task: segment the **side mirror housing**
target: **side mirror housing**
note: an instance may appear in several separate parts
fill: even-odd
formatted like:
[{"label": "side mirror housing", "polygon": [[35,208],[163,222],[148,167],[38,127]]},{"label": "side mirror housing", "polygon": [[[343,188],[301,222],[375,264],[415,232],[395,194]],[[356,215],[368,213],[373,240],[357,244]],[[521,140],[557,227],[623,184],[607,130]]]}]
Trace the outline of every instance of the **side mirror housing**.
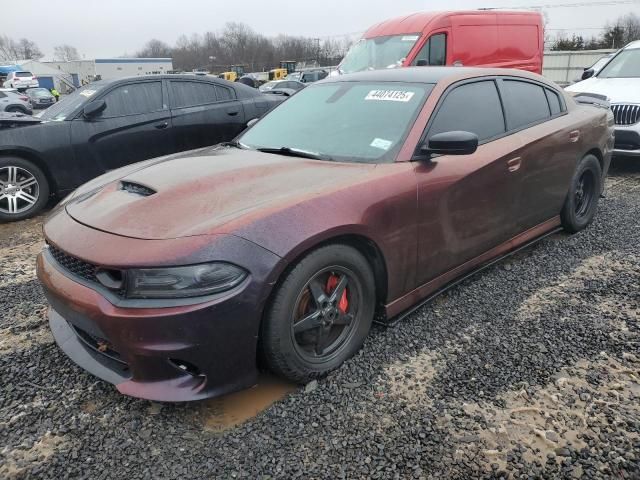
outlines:
[{"label": "side mirror housing", "polygon": [[453,155],[468,155],[474,153],[477,149],[479,140],[477,135],[473,133],[464,131],[451,131],[432,135],[420,148],[420,153],[424,155],[430,156],[434,154]]},{"label": "side mirror housing", "polygon": [[83,115],[87,118],[93,118],[97,116],[104,111],[107,105],[104,100],[99,100],[88,103],[83,110]]},{"label": "side mirror housing", "polygon": [[594,75],[595,72],[593,68],[586,68],[582,74],[581,79],[584,80],[590,78]]}]

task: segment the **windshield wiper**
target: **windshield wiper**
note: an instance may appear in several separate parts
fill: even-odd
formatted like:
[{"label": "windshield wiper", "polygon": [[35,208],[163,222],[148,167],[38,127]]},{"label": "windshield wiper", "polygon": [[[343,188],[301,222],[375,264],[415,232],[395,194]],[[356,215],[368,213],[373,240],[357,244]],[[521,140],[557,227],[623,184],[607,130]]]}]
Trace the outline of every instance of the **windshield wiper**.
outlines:
[{"label": "windshield wiper", "polygon": [[320,160],[328,160],[330,161],[334,159],[327,155],[289,147],[285,147],[275,148],[263,147],[265,148],[256,148],[256,150],[261,152],[268,153],[278,154],[297,157],[304,158]]},{"label": "windshield wiper", "polygon": [[242,149],[246,149],[246,146],[245,146],[241,143],[239,141],[233,140],[232,141],[222,142],[221,145],[224,146],[237,148]]}]

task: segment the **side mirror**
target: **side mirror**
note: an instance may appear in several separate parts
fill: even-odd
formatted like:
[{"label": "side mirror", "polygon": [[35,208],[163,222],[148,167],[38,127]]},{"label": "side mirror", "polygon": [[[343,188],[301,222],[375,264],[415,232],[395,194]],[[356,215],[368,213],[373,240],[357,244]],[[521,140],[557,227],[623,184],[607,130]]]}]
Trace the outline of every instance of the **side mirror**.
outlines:
[{"label": "side mirror", "polygon": [[478,136],[474,133],[463,131],[450,131],[433,135],[421,146],[420,153],[426,155],[438,154],[451,155],[466,155],[474,153],[477,149],[478,145]]},{"label": "side mirror", "polygon": [[417,61],[416,66],[427,66],[428,64],[426,59],[421,59]]},{"label": "side mirror", "polygon": [[104,100],[99,100],[88,103],[83,110],[83,115],[87,118],[92,118],[97,116],[104,111],[107,105]]},{"label": "side mirror", "polygon": [[259,119],[258,118],[254,118],[250,120],[249,120],[246,125],[248,129],[254,125],[258,122]]},{"label": "side mirror", "polygon": [[584,80],[590,78],[594,75],[595,72],[593,68],[586,68],[582,74],[581,79]]}]

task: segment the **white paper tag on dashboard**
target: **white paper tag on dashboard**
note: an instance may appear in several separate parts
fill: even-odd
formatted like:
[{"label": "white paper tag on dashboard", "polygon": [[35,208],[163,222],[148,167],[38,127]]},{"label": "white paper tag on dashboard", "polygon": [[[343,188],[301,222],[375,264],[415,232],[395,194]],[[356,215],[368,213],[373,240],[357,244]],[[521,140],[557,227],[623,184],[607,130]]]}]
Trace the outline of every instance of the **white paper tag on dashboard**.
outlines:
[{"label": "white paper tag on dashboard", "polygon": [[392,141],[379,138],[376,138],[371,142],[370,146],[373,147],[381,149],[386,151],[390,148],[393,143]]},{"label": "white paper tag on dashboard", "polygon": [[386,101],[405,102],[409,102],[414,95],[414,92],[407,91],[393,90],[371,90],[364,99],[367,101]]}]

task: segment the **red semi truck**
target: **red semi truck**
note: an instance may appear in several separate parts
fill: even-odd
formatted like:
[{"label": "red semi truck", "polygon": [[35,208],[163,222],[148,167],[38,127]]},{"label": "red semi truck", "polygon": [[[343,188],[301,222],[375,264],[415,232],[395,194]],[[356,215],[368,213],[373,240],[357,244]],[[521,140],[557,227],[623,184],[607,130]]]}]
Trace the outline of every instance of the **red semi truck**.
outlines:
[{"label": "red semi truck", "polygon": [[515,68],[542,74],[543,46],[543,27],[542,16],[536,12],[480,10],[474,11],[423,12],[384,21],[368,29],[363,36],[349,51],[338,67],[338,73],[350,73],[358,71],[411,66],[454,65]]}]

